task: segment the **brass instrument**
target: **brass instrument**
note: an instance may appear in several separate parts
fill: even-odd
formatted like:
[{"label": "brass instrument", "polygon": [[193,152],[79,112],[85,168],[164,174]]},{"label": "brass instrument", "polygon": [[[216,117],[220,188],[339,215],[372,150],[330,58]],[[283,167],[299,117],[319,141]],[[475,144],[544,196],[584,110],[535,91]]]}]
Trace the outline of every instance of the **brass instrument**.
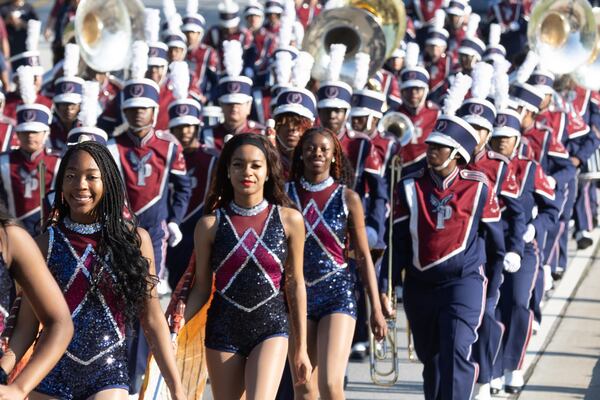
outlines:
[{"label": "brass instrument", "polygon": [[411,120],[406,115],[399,112],[387,112],[378,123],[378,128],[379,132],[382,132],[388,136],[395,138],[395,139],[402,148],[411,141],[414,135],[414,126]]},{"label": "brass instrument", "polygon": [[37,167],[38,179],[40,198],[40,232],[43,230],[45,219],[44,203],[46,195],[46,171],[47,169],[44,160],[41,160]]},{"label": "brass instrument", "polygon": [[382,66],[385,61],[399,45],[404,36],[406,29],[406,15],[403,2],[399,0],[330,0],[327,9],[322,11],[308,27],[303,41],[302,48],[311,54],[315,60],[312,72],[312,78],[321,81],[325,79],[327,67],[329,63],[329,49],[331,44],[344,44],[346,48],[345,59],[341,70],[340,79],[345,82],[352,84],[356,68],[355,55],[360,52],[368,53],[370,57],[369,76],[373,76]]},{"label": "brass instrument", "polygon": [[600,7],[593,7],[593,12],[595,19],[597,34],[597,39],[593,54],[589,61],[581,66],[570,74],[577,84],[591,90],[600,90],[600,11]]},{"label": "brass instrument", "polygon": [[77,8],[75,19],[75,36],[77,43],[80,47],[80,54],[88,66],[99,72],[107,72],[121,70],[129,64],[131,59],[131,46],[134,40],[144,40],[144,4],[139,0],[82,0]]},{"label": "brass instrument", "polygon": [[532,10],[527,33],[530,47],[538,54],[542,67],[558,75],[571,73],[594,57],[594,52],[596,48],[597,34],[596,22],[592,8],[587,0],[539,0]]}]

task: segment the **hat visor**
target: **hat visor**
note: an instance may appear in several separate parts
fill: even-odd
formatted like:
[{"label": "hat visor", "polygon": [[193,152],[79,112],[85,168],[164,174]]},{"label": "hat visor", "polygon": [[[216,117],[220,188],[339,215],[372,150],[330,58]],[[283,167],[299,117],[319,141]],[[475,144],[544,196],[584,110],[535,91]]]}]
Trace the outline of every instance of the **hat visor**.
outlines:
[{"label": "hat visor", "polygon": [[61,103],[80,104],[82,101],[82,95],[73,93],[64,93],[66,94],[61,94],[53,96],[53,102],[56,103]]},{"label": "hat visor", "polygon": [[141,97],[137,97],[139,98],[132,98],[125,101],[123,103],[121,108],[123,109],[132,108],[149,108],[158,107],[158,104],[154,101],[150,99]]},{"label": "hat visor", "polygon": [[460,155],[464,158],[467,163],[469,162],[471,157],[463,147],[457,142],[452,138],[446,135],[439,132],[433,131],[428,137],[425,141],[427,144],[432,143],[441,145],[449,147],[457,150]]},{"label": "hat visor", "polygon": [[160,57],[149,57],[148,60],[148,66],[161,66],[166,67],[168,64],[168,60],[165,59]]},{"label": "hat visor", "polygon": [[197,24],[188,23],[181,26],[181,31],[185,33],[186,32],[204,32],[204,28],[201,26]]},{"label": "hat visor", "polygon": [[183,116],[175,118],[174,118],[169,121],[168,127],[171,128],[184,125],[200,125],[201,121],[197,118],[192,116]]},{"label": "hat visor", "polygon": [[487,131],[492,131],[493,127],[492,123],[485,119],[485,118],[475,115],[467,115],[463,117],[462,118],[471,125],[475,125],[482,128],[489,130]]},{"label": "hat visor", "polygon": [[437,38],[430,38],[432,39],[427,39],[425,43],[427,44],[425,45],[433,45],[443,47],[447,46],[447,42],[441,39]]},{"label": "hat visor", "polygon": [[467,12],[463,9],[456,7],[450,7],[446,9],[446,13],[452,15],[460,16],[464,16],[466,13]]},{"label": "hat visor", "polygon": [[294,104],[288,104],[286,105],[277,106],[273,112],[273,116],[275,117],[281,114],[288,113],[292,113],[306,118],[314,122],[315,117],[313,113],[307,108],[303,106]]},{"label": "hat visor", "polygon": [[228,20],[220,20],[219,25],[225,28],[233,28],[238,26],[240,22],[240,18],[238,17]]},{"label": "hat visor", "polygon": [[497,127],[499,128],[494,128],[491,135],[493,137],[520,137],[521,135],[520,131],[512,128],[506,127]]},{"label": "hat visor", "polygon": [[349,109],[351,105],[347,102],[339,99],[331,98],[333,99],[327,99],[319,100],[317,106],[319,109],[324,108],[336,108]]},{"label": "hat visor", "polygon": [[174,40],[166,43],[169,48],[173,47],[180,48],[186,50],[187,50],[187,46],[186,43],[180,40]]},{"label": "hat visor", "polygon": [[426,89],[430,89],[428,83],[420,80],[408,80],[403,82],[402,82],[400,86],[400,89],[412,88],[413,87],[418,87]]},{"label": "hat visor", "polygon": [[475,50],[469,47],[459,47],[458,52],[459,54],[463,54],[471,56],[477,59],[481,59],[481,54],[479,53]]},{"label": "hat visor", "polygon": [[16,131],[19,132],[38,132],[49,131],[50,127],[44,123],[32,121],[33,122],[25,122],[17,125],[16,127]]},{"label": "hat visor", "polygon": [[250,96],[245,94],[239,93],[235,93],[233,94],[226,94],[219,97],[219,102],[225,104],[241,104],[246,103],[254,99]]},{"label": "hat visor", "polygon": [[382,113],[365,107],[352,107],[349,113],[350,118],[351,117],[357,117],[372,116],[376,118],[381,119],[382,115]]}]

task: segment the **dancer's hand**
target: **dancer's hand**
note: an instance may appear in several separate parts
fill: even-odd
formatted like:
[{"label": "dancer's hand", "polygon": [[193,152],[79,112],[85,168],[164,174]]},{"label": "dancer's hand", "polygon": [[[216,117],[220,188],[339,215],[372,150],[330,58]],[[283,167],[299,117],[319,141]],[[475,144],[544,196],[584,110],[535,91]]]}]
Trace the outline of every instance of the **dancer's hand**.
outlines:
[{"label": "dancer's hand", "polygon": [[382,312],[372,312],[371,314],[370,321],[371,329],[376,340],[381,341],[387,334],[387,329],[388,327],[386,319],[384,317]]},{"label": "dancer's hand", "polygon": [[310,381],[312,369],[312,366],[310,360],[306,351],[301,351],[294,355],[294,366],[296,373],[297,380],[296,385],[303,385]]}]

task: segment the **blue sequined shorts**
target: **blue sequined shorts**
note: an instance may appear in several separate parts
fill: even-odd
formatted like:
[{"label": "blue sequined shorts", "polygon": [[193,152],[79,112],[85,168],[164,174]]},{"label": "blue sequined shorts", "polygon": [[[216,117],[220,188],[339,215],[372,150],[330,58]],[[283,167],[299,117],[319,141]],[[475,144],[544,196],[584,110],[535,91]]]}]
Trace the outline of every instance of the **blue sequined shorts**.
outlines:
[{"label": "blue sequined shorts", "polygon": [[357,303],[355,293],[355,282],[350,276],[343,274],[336,274],[311,286],[307,286],[307,318],[318,323],[325,316],[335,313],[342,313],[347,314],[356,320],[357,316]]},{"label": "blue sequined shorts", "polygon": [[63,400],[86,400],[91,396],[103,390],[119,388],[129,390],[129,383],[126,347],[124,343],[116,349],[87,365],[76,362],[66,355],[61,358],[55,367],[42,381],[34,391]]},{"label": "blue sequined shorts", "polygon": [[268,301],[252,312],[247,312],[238,308],[223,298],[219,294],[215,294],[207,315],[205,346],[210,349],[238,354],[244,357],[248,357],[252,350],[259,344],[269,338],[279,336],[288,337],[288,323],[283,296],[279,296]]}]

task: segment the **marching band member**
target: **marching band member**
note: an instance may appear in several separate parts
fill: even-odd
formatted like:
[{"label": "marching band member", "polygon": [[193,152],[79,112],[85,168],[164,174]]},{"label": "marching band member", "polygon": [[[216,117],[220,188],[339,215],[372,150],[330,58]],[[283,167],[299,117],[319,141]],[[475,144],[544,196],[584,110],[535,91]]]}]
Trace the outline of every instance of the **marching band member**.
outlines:
[{"label": "marching band member", "polygon": [[[533,314],[529,307],[541,261],[541,245],[545,240],[546,230],[558,222],[558,210],[554,190],[540,164],[527,158],[520,149],[521,133],[521,115],[512,109],[505,109],[507,102],[498,102],[499,110],[492,135],[491,144],[492,149],[509,158],[509,177],[502,186],[501,206],[504,206],[503,200],[511,198],[521,203],[528,228],[523,236],[525,244],[523,255],[519,268],[504,268],[504,281],[501,288],[499,308],[502,323],[506,329],[501,350],[496,361],[494,378],[498,378],[504,374],[505,391],[509,393],[519,393],[524,383],[522,365],[528,342],[532,332],[531,327],[533,319]],[[504,231],[508,239],[511,226],[503,210],[503,219]],[[487,393],[489,398],[490,385]],[[536,215],[532,212],[537,209]]]},{"label": "marching band member", "polygon": [[106,132],[96,126],[99,111],[98,106],[98,100],[100,93],[100,86],[98,82],[92,81],[86,81],[83,86],[82,100],[78,117],[78,126],[70,130],[67,137],[67,146],[73,145],[85,141],[94,141],[106,146],[108,142],[108,136]]},{"label": "marching band member", "polygon": [[486,46],[476,35],[480,17],[475,14],[470,16],[469,23],[468,22],[466,33],[457,50],[458,60],[458,64],[454,66],[454,73],[459,71],[465,74],[470,74],[475,64],[481,60],[486,48]]},{"label": "marching band member", "polygon": [[[484,270],[485,253],[478,231],[483,230],[494,236],[500,216],[500,209],[484,174],[460,167],[469,162],[479,139],[475,129],[458,117],[444,115],[439,118],[434,130],[426,140],[428,166],[406,176],[397,185],[397,200],[394,205],[393,249],[393,265],[395,278],[403,267],[407,272],[403,285],[403,300],[406,313],[414,338],[415,349],[424,366],[423,374],[425,399],[447,398],[470,399],[477,374],[477,365],[471,361],[471,348],[477,337],[477,330],[484,312],[486,281]],[[392,314],[386,294],[381,294],[386,316]],[[387,268],[382,268],[380,287],[387,287]],[[459,74],[460,79],[469,78]],[[499,255],[504,249],[497,249]]]},{"label": "marching band member", "polygon": [[436,11],[432,26],[429,27],[425,41],[424,56],[424,67],[428,72],[430,77],[429,82],[429,99],[435,102],[439,103],[443,94],[447,91],[446,80],[451,72],[452,62],[451,58],[447,56],[446,52],[449,33],[444,27],[446,15],[442,9]]},{"label": "marching band member", "polygon": [[402,162],[402,170],[404,174],[419,168],[425,157],[427,147],[425,140],[433,129],[440,112],[438,106],[434,103],[426,99],[429,86],[429,74],[426,69],[418,65],[419,50],[417,45],[413,43],[407,44],[406,66],[401,73],[401,90],[402,104],[395,110],[407,116],[412,122],[415,129],[413,138],[410,143],[403,147],[400,151]]},{"label": "marching band member", "polygon": [[[46,106],[36,103],[36,91],[34,81],[34,73],[31,66],[21,66],[17,71],[19,82],[20,98],[25,102],[17,107],[17,122],[16,131],[20,144],[19,148],[0,155],[0,172],[3,200],[11,216],[15,218],[32,235],[39,234],[41,226],[41,192],[46,193],[54,187],[55,176],[60,164],[60,156],[46,149],[45,144],[49,134],[52,117],[50,111]],[[43,178],[40,173],[44,174]]]},{"label": "marching band member", "polygon": [[[27,23],[27,51],[14,55],[10,60],[13,71],[17,71],[20,66],[31,66],[33,71],[36,95],[35,103],[45,105],[48,109],[52,109],[52,100],[42,95],[40,92],[42,85],[43,68],[40,62],[40,53],[38,49],[41,27],[40,21],[30,19]],[[15,119],[17,115],[16,108],[23,103],[20,93],[18,78],[18,74],[14,74],[16,80],[16,90],[12,92],[7,93],[4,113],[7,117]]]},{"label": "marching band member", "polygon": [[393,74],[398,81],[400,78],[400,72],[404,67],[404,63],[406,55],[406,45],[405,41],[402,41],[397,49],[394,50],[389,58],[385,62],[383,68],[384,69]]},{"label": "marching band member", "polygon": [[246,23],[246,28],[254,34],[257,31],[263,26],[264,18],[264,6],[259,2],[254,0],[250,0],[244,10],[244,19]]},{"label": "marching band member", "polygon": [[[127,206],[117,165],[105,146],[89,140],[69,147],[57,176],[56,202],[51,214],[53,218],[48,230],[40,236],[37,242],[70,307],[75,331],[66,353],[54,368],[35,389],[37,393],[54,398],[75,399],[105,396],[116,399],[128,399],[126,327],[139,318],[146,332],[173,398],[185,400],[170,341],[168,329],[156,294],[152,245],[148,233],[138,227],[135,219],[124,219],[123,213]],[[37,335],[36,328],[26,340],[31,344]],[[81,257],[85,261],[87,269],[83,273]],[[34,393],[31,398],[41,398]]]},{"label": "marching band member", "polygon": [[483,55],[483,61],[492,63],[497,59],[501,60],[505,60],[507,55],[504,46],[500,44],[501,29],[499,24],[490,24],[488,36],[488,42],[487,46]]},{"label": "marching band member", "polygon": [[489,3],[488,19],[488,23],[495,23],[499,25],[502,33],[500,42],[505,47],[508,59],[512,62],[516,56],[523,52],[527,47],[527,27],[533,1],[529,0],[518,1],[516,0],[498,0]]},{"label": "marching band member", "polygon": [[251,79],[241,75],[243,64],[242,56],[243,50],[240,41],[233,40],[223,43],[224,55],[223,61],[226,67],[227,75],[219,80],[218,91],[218,101],[223,111],[224,121],[218,125],[205,127],[202,131],[201,142],[206,146],[220,151],[223,147],[225,135],[236,135],[242,133],[252,133],[263,134],[265,127],[249,119],[252,98],[251,93],[253,83]]},{"label": "marching band member", "polygon": [[276,39],[280,29],[284,24],[289,25],[284,28],[291,30],[292,27],[290,23],[291,21],[282,21],[282,15],[284,11],[282,0],[268,0],[265,4],[264,12],[265,16],[265,21],[261,28],[253,33],[253,45],[255,53],[254,56],[254,61],[255,65],[259,65],[272,55],[273,50],[278,47],[277,41]]},{"label": "marching band member", "polygon": [[175,288],[188,265],[193,249],[193,234],[196,224],[202,215],[205,201],[210,186],[212,173],[217,161],[217,156],[213,149],[206,148],[200,144],[199,138],[201,106],[196,100],[188,97],[189,75],[186,63],[179,62],[171,64],[172,73],[173,91],[175,99],[169,106],[168,112],[170,117],[169,126],[170,132],[176,137],[183,147],[183,155],[185,159],[187,173],[191,181],[191,194],[186,213],[184,214],[180,227],[182,234],[181,242],[167,250],[166,264],[169,272],[168,280],[171,288]]},{"label": "marching band member", "polygon": [[313,382],[302,382],[300,377],[293,370],[296,398],[305,397],[316,398],[318,392],[322,398],[342,398],[345,366],[349,355],[356,317],[356,299],[354,293],[354,282],[344,251],[348,237],[355,254],[356,262],[372,307],[371,328],[378,341],[385,336],[387,327],[378,298],[375,272],[369,251],[360,196],[346,185],[352,181],[352,175],[343,162],[344,154],[335,133],[325,128],[314,128],[304,133],[294,153],[292,169],[292,181],[289,187],[291,196],[303,213],[307,230],[305,249],[304,274],[306,278],[308,323],[308,352],[313,366],[318,368],[318,388]]},{"label": "marching band member", "polygon": [[[186,173],[186,167],[181,145],[169,132],[159,131],[154,128],[158,111],[159,87],[152,79],[144,78],[147,66],[148,47],[143,41],[134,42],[131,72],[131,78],[124,85],[121,107],[128,125],[126,132],[111,140],[108,147],[116,161],[123,178],[132,211],[138,220],[140,226],[148,231],[153,248],[157,273],[161,279],[161,292],[165,286],[164,277],[165,271],[164,264],[167,241],[169,245],[174,246],[183,238],[179,226],[187,208],[191,189],[190,177]],[[130,348],[133,359],[130,363],[131,392],[136,393],[139,389],[139,380],[145,369],[147,354],[143,337],[139,339],[134,338]],[[134,362],[135,354],[138,358],[138,363]]]},{"label": "marching band member", "polygon": [[54,93],[53,101],[55,106],[52,123],[50,126],[50,134],[49,139],[51,148],[60,153],[64,152],[66,149],[67,138],[69,131],[75,127],[77,123],[77,116],[80,110],[80,106],[82,98],[84,80],[76,76],[79,63],[79,45],[69,43],[65,47],[64,51],[63,76],[57,79],[54,84]]},{"label": "marching band member", "polygon": [[408,8],[407,13],[411,18],[414,25],[416,41],[421,46],[424,42],[429,28],[435,24],[435,16],[436,12],[444,7],[445,1],[443,0],[413,0],[407,4]]},{"label": "marching band member", "polygon": [[216,50],[202,42],[206,24],[204,17],[197,12],[197,0],[188,0],[187,5],[187,13],[183,19],[183,24],[180,28],[186,37],[188,47],[186,55],[186,60],[189,65],[193,75],[193,80],[199,93],[199,99],[203,105],[206,103],[212,90],[217,84],[217,70],[219,63]]},{"label": "marching band member", "polygon": [[319,0],[295,0],[297,17],[299,21],[305,29],[308,27],[313,20],[321,11],[323,7],[323,1]]},{"label": "marching band member", "polygon": [[[312,367],[307,354],[306,327],[306,294],[302,269],[305,234],[302,217],[284,193],[283,175],[276,150],[264,135],[246,134],[233,136],[225,145],[218,162],[215,176],[205,207],[205,216],[199,220],[194,235],[196,262],[195,281],[186,308],[186,316],[195,314],[209,299],[214,276],[215,293],[208,310],[205,344],[208,369],[214,399],[239,399],[244,395],[253,399],[274,399],[286,359],[289,338],[290,366],[300,385],[309,380]],[[289,311],[288,315],[283,294],[284,289]],[[240,241],[247,245],[239,246]]]},{"label": "marching band member", "polygon": [[4,114],[4,109],[6,102],[6,97],[4,93],[0,91],[0,153],[2,153],[19,147],[19,141],[14,129],[16,125],[16,120],[8,117]]},{"label": "marching band member", "polygon": [[468,22],[473,15],[471,13],[471,8],[469,4],[469,0],[450,0],[445,10],[448,17],[447,29],[449,33],[448,48],[448,55],[450,56],[452,64],[458,63],[458,55],[457,51],[463,39],[465,38],[468,27]]}]

